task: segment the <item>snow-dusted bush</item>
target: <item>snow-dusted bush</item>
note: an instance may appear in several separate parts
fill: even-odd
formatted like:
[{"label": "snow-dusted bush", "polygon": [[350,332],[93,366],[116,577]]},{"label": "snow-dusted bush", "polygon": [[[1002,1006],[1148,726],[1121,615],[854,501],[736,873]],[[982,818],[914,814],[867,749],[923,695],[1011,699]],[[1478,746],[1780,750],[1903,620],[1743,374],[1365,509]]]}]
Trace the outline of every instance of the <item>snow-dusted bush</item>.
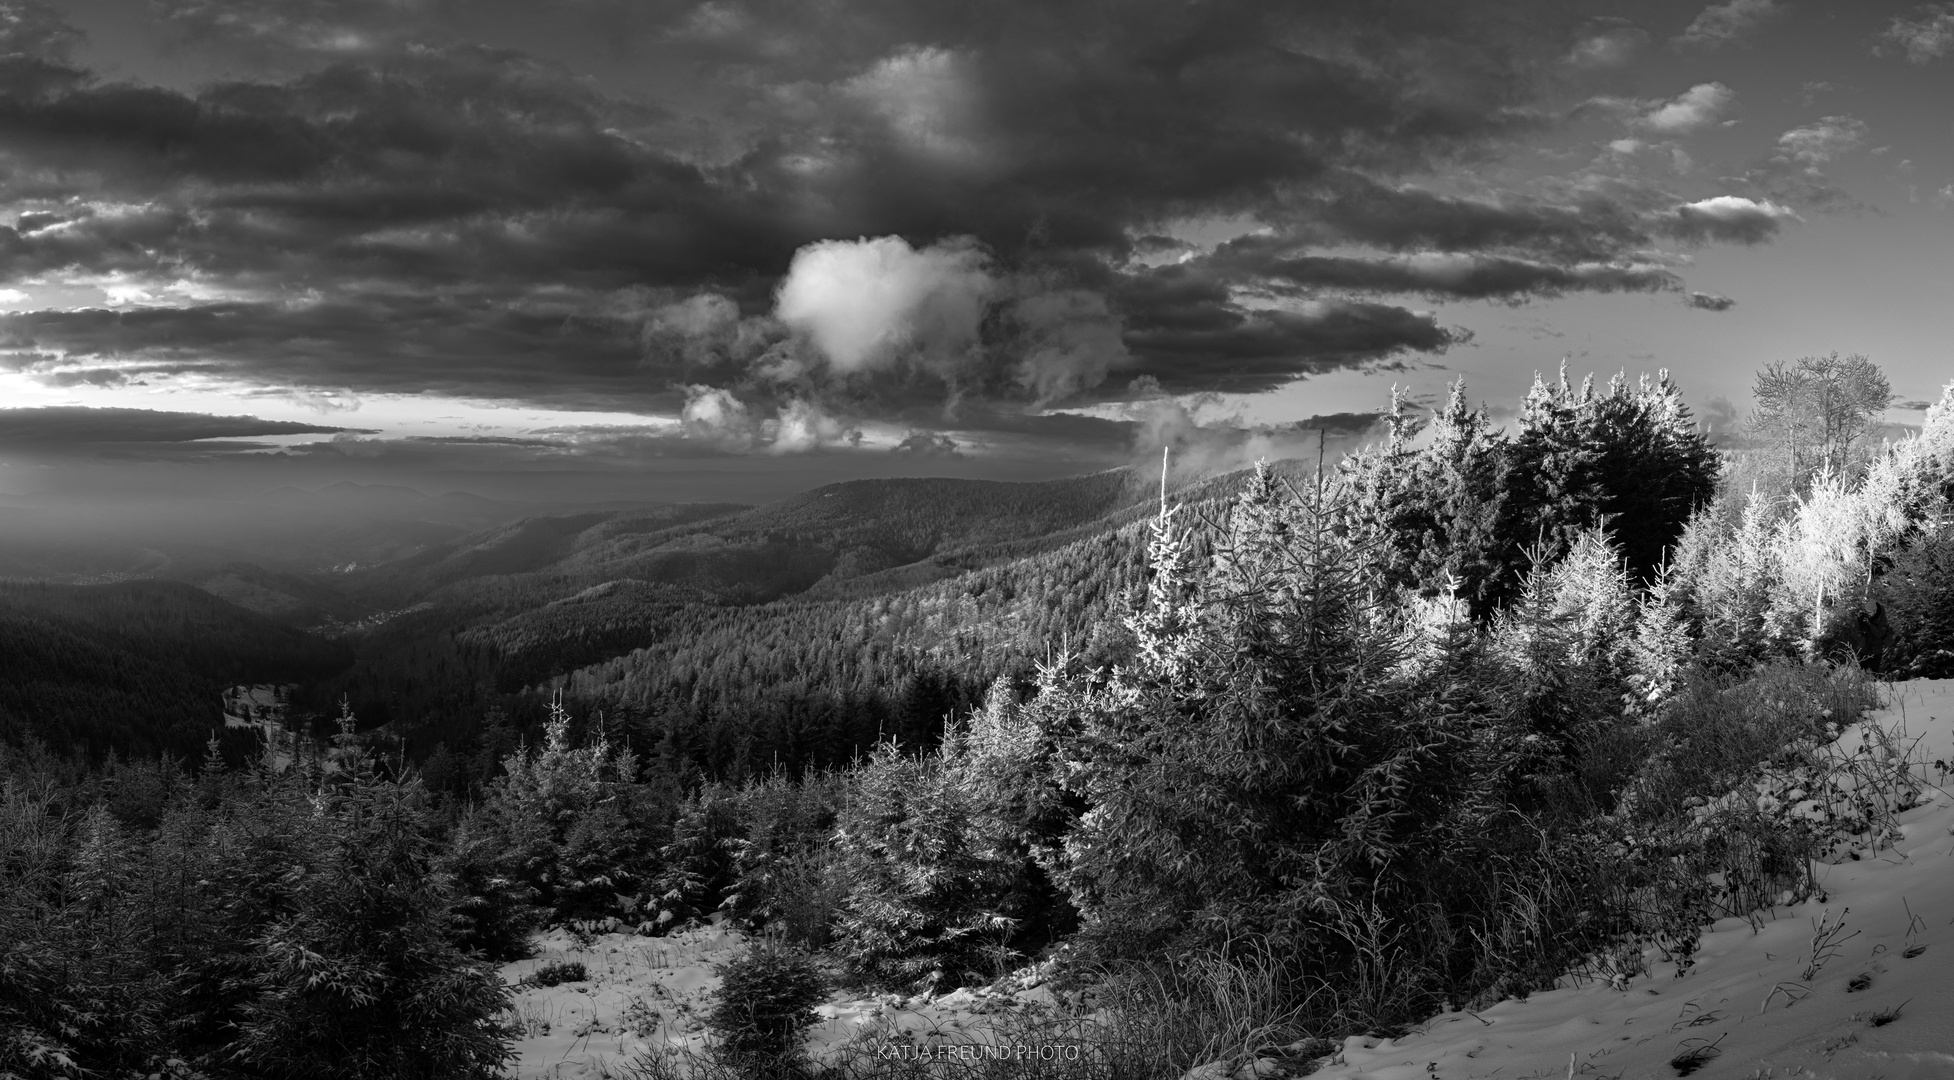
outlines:
[{"label": "snow-dusted bush", "polygon": [[682,799],[667,842],[658,851],[658,867],[650,887],[651,928],[660,929],[674,928],[713,914],[735,888],[739,855],[746,844],[740,829],[738,791],[725,784],[709,783]]},{"label": "snow-dusted bush", "polygon": [[955,748],[912,756],[893,742],[884,742],[857,770],[837,827],[832,871],[845,888],[830,947],[852,981],[874,986],[950,988],[970,980],[995,976],[986,955],[1010,937],[1013,921],[999,909],[1015,870],[983,842],[979,823],[984,810],[957,778]]},{"label": "snow-dusted bush", "polygon": [[848,781],[832,773],[814,773],[795,779],[776,773],[744,784],[737,796],[738,827],[742,837],[734,847],[731,889],[719,906],[741,924],[757,931],[778,931],[799,946],[814,948],[825,946],[842,891],[839,881],[826,871],[832,860],[835,823]]},{"label": "snow-dusted bush", "polygon": [[717,1040],[716,1050],[724,1057],[752,1055],[775,1059],[794,1055],[803,1032],[819,1020],[813,1008],[826,998],[827,981],[811,955],[791,947],[761,942],[717,968],[720,982],[708,1022]]}]

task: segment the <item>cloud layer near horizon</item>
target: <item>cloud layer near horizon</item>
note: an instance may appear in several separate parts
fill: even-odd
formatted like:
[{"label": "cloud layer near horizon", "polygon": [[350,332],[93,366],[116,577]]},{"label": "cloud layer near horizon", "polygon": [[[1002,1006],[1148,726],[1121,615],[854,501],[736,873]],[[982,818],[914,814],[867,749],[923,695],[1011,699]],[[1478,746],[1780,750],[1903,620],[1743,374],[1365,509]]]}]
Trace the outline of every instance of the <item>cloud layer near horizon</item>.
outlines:
[{"label": "cloud layer near horizon", "polygon": [[[1004,0],[976,18],[960,3],[543,0],[563,21],[603,27],[637,64],[671,74],[627,93],[531,54],[481,45],[450,7],[420,0],[159,0],[144,9],[183,52],[245,74],[189,88],[105,79],[82,62],[84,38],[46,3],[0,0],[0,290],[0,364],[54,387],[193,378],[296,393],[425,393],[669,416],[702,450],[787,452],[853,444],[868,421],[910,431],[908,452],[939,452],[941,430],[1016,431],[1043,409],[1131,401],[1141,393],[1259,392],[1334,369],[1397,364],[1465,341],[1427,305],[1472,299],[1511,303],[1575,292],[1667,292],[1710,312],[1731,301],[1690,292],[1658,244],[1762,243],[1797,214],[1757,193],[1686,197],[1658,187],[1438,190],[1429,177],[1472,168],[1561,123],[1570,56],[1607,68],[1601,38],[1628,50],[1646,39],[1549,0],[1469,8],[1447,2],[1152,5]],[[1734,92],[1706,83],[1629,111],[1624,129],[1676,137],[1722,122]],[[1734,0],[1708,9],[1683,36],[1693,46],[1732,42],[1776,13],[1769,1]],[[1836,116],[1783,142],[1785,160],[1815,166],[1860,136]],[[100,290],[95,303],[36,303],[61,290]]]}]

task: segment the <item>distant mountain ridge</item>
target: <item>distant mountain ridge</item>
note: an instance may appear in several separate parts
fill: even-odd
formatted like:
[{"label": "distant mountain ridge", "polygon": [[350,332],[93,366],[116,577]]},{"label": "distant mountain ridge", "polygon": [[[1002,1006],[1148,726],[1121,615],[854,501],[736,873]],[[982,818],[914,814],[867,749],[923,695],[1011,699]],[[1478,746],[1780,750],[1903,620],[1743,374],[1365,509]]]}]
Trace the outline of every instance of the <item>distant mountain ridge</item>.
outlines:
[{"label": "distant mountain ridge", "polygon": [[[884,732],[926,738],[948,710],[966,706],[994,674],[1018,670],[1048,641],[1088,645],[1086,628],[1105,625],[1141,579],[1144,520],[1157,511],[1158,477],[1120,469],[1040,483],[937,479],[874,479],[836,483],[769,504],[638,504],[519,516],[468,530],[451,523],[470,513],[504,514],[513,507],[467,496],[429,496],[409,488],[351,485],[266,492],[260,502],[292,510],[286,529],[326,521],[380,523],[377,553],[400,549],[394,523],[411,522],[427,539],[386,560],[323,570],[242,559],[175,560],[161,572],[183,582],[126,582],[137,590],[191,589],[218,618],[210,638],[240,650],[292,646],[314,678],[269,671],[236,672],[235,682],[296,682],[299,713],[329,713],[344,694],[368,724],[385,724],[419,756],[441,743],[477,748],[483,770],[508,748],[482,735],[493,707],[516,708],[543,687],[568,683],[582,698],[640,726],[646,744],[663,743],[720,769],[754,745],[782,751],[787,762],[835,761]],[[69,610],[49,633],[95,667],[160,672],[183,653],[181,629],[155,628],[150,642]],[[155,747],[183,742],[216,700],[176,708],[153,735],[95,719],[74,728],[80,742]],[[1213,503],[1235,488],[1239,475],[1176,486],[1176,502]],[[28,679],[44,697],[78,700],[81,688]],[[63,602],[73,608],[110,595],[82,590]],[[116,708],[131,715],[136,684],[129,685]]]},{"label": "distant mountain ridge", "polygon": [[676,589],[675,595],[708,602],[754,603],[919,563],[941,553],[1031,541],[1088,524],[1145,498],[1129,470],[1119,469],[1063,480],[1032,483],[950,479],[876,479],[835,483],[761,507],[697,504],[531,518],[471,535],[348,577],[347,589],[373,602],[396,605],[429,597],[452,586],[446,599],[468,605],[469,580],[495,577],[498,590],[522,594],[488,606],[498,609],[536,607],[606,582],[631,580]]}]

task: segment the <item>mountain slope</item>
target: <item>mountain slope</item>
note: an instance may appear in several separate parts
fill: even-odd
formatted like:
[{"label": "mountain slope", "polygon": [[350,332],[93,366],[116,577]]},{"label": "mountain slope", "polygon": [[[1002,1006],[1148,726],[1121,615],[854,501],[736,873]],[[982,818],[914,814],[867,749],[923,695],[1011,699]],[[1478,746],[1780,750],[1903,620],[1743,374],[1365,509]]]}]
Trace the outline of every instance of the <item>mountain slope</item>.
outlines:
[{"label": "mountain slope", "polygon": [[[778,761],[790,767],[844,763],[886,734],[916,743],[934,738],[946,714],[973,706],[996,676],[1026,677],[1034,661],[1065,644],[1107,661],[1121,649],[1118,616],[1142,578],[1146,520],[1157,511],[1154,479],[1117,470],[1042,484],[899,480],[831,485],[769,506],[682,522],[636,513],[517,523],[392,565],[348,575],[351,587],[399,606],[351,639],[360,659],[354,670],[309,692],[315,710],[348,693],[362,717],[406,737],[414,754],[445,743],[484,777],[520,733],[487,734],[492,708],[529,725],[552,686],[567,685],[573,702],[625,727],[636,745],[730,774]],[[1173,493],[1192,518],[1239,490],[1240,473],[1201,481]],[[522,555],[497,564],[486,556],[506,549]]]},{"label": "mountain slope", "polygon": [[0,741],[18,743],[29,735],[62,750],[72,748],[97,758],[112,747],[125,756],[146,756],[161,752],[194,759],[213,730],[223,728],[221,697],[226,686],[244,683],[300,681],[330,676],[350,660],[345,650],[179,582],[134,581],[94,586],[0,584]]}]

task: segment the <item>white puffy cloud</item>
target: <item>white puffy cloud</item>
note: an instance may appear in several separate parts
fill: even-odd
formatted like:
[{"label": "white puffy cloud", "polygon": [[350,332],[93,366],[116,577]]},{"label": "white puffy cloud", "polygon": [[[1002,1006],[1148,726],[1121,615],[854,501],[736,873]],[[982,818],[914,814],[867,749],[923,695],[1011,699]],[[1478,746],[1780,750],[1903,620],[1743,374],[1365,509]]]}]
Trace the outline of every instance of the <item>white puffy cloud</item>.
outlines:
[{"label": "white puffy cloud", "polygon": [[680,415],[681,429],[687,437],[728,452],[802,453],[840,444],[855,445],[861,441],[863,434],[810,400],[794,398],[779,406],[772,417],[763,418],[731,390],[701,385],[687,387],[687,399]]},{"label": "white puffy cloud", "polygon": [[1664,135],[1681,135],[1704,129],[1720,123],[1725,112],[1735,103],[1736,94],[1728,87],[1716,81],[1697,85],[1673,99],[1658,105],[1641,116],[1637,122],[1640,127]]},{"label": "white puffy cloud", "polygon": [[809,338],[834,370],[844,374],[886,368],[912,354],[934,369],[943,370],[976,345],[985,306],[997,287],[986,254],[974,240],[955,238],[917,250],[897,235],[872,239],[820,241],[798,250],[776,295],[776,317]]},{"label": "white puffy cloud", "polygon": [[851,428],[816,405],[803,399],[794,399],[782,407],[777,418],[768,425],[772,436],[769,448],[774,453],[801,453],[843,443],[858,444],[863,436],[860,430]]},{"label": "white puffy cloud", "polygon": [[726,450],[743,451],[753,448],[759,435],[758,427],[745,404],[730,391],[701,385],[687,387],[687,399],[681,413],[681,427],[687,436]]},{"label": "white puffy cloud", "polygon": [[1664,222],[1665,232],[1695,242],[1714,241],[1754,244],[1771,238],[1786,221],[1802,220],[1792,209],[1769,200],[1757,201],[1746,197],[1725,195],[1676,206]]}]

